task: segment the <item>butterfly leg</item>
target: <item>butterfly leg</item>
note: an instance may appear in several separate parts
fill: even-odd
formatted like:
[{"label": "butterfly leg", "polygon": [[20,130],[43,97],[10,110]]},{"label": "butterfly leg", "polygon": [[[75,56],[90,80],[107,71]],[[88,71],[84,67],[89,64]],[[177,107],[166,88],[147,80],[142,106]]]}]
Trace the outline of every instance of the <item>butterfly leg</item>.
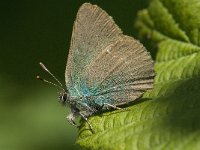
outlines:
[{"label": "butterfly leg", "polygon": [[66,117],[68,122],[73,125],[77,127],[78,127],[75,122],[74,119],[75,121],[75,117],[74,113],[71,113]]},{"label": "butterfly leg", "polygon": [[119,110],[125,110],[125,111],[130,109],[126,108],[121,108],[114,105],[108,103],[104,103],[102,107],[105,106],[106,106]]},{"label": "butterfly leg", "polygon": [[103,106],[106,106],[116,109],[120,110],[123,109],[114,105],[112,105],[108,103],[103,103]]},{"label": "butterfly leg", "polygon": [[81,111],[83,112],[79,112],[80,116],[86,121],[92,131],[93,131],[93,130],[92,126],[88,120],[87,115],[85,115],[85,111]]}]

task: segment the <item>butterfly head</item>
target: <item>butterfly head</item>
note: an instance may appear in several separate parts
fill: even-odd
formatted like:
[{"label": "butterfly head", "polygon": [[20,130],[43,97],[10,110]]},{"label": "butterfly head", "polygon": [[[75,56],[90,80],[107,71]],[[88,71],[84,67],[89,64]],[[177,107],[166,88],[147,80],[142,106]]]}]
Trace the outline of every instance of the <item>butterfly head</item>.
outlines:
[{"label": "butterfly head", "polygon": [[60,103],[64,105],[69,101],[69,95],[66,91],[62,91],[59,93],[59,97],[58,98]]}]

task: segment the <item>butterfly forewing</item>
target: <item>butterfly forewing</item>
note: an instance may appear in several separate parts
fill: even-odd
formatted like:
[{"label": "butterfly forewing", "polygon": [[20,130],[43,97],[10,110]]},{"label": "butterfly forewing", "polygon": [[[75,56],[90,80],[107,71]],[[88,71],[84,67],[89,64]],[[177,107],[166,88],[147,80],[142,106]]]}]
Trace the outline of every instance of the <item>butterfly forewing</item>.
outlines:
[{"label": "butterfly forewing", "polygon": [[74,23],[72,36],[68,59],[67,64],[65,78],[66,76],[66,84],[69,89],[73,91],[74,87],[79,91],[80,91],[82,73],[83,69],[88,65],[89,65],[94,58],[102,51],[105,47],[119,39],[122,32],[114,22],[111,17],[109,17],[107,13],[96,5],[92,5],[88,3],[84,3],[80,8],[77,14],[77,15],[76,19]]},{"label": "butterfly forewing", "polygon": [[153,61],[144,47],[136,40],[128,36],[123,35],[119,28],[108,14],[97,6],[86,3],[81,6],[78,12],[74,25],[70,50],[66,70],[66,83],[69,93],[75,96],[81,95],[86,96],[92,96],[92,100],[98,103],[107,103],[117,105],[123,104],[127,102],[132,101],[139,97],[147,90],[152,88],[154,75],[153,66]]}]

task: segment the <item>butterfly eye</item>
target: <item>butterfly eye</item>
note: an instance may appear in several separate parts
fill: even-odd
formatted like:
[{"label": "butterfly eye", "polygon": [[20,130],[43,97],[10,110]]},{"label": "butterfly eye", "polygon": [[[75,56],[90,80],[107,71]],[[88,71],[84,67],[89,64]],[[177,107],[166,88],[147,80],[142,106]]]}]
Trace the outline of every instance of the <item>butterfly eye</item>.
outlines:
[{"label": "butterfly eye", "polygon": [[63,92],[60,92],[59,97],[59,102],[63,104],[66,104],[66,102],[68,98],[68,96],[66,92],[65,91],[61,91]]}]

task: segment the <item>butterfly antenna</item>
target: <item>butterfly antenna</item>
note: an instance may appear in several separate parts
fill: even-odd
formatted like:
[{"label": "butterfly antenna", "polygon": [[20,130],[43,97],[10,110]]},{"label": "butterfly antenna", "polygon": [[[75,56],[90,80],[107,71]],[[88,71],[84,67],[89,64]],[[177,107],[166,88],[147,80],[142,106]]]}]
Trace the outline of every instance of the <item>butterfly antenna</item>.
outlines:
[{"label": "butterfly antenna", "polygon": [[[55,79],[60,86],[60,88],[61,86],[63,90],[63,86],[59,80],[52,74],[42,62],[40,62],[39,65],[48,73]],[[44,79],[45,83],[47,80]],[[49,83],[51,83],[50,81]],[[41,77],[41,79],[42,79],[42,78]]]},{"label": "butterfly antenna", "polygon": [[41,76],[36,76],[36,79],[40,80],[47,83],[59,88],[63,90],[64,90],[63,87],[56,84],[47,80],[40,77]]}]

